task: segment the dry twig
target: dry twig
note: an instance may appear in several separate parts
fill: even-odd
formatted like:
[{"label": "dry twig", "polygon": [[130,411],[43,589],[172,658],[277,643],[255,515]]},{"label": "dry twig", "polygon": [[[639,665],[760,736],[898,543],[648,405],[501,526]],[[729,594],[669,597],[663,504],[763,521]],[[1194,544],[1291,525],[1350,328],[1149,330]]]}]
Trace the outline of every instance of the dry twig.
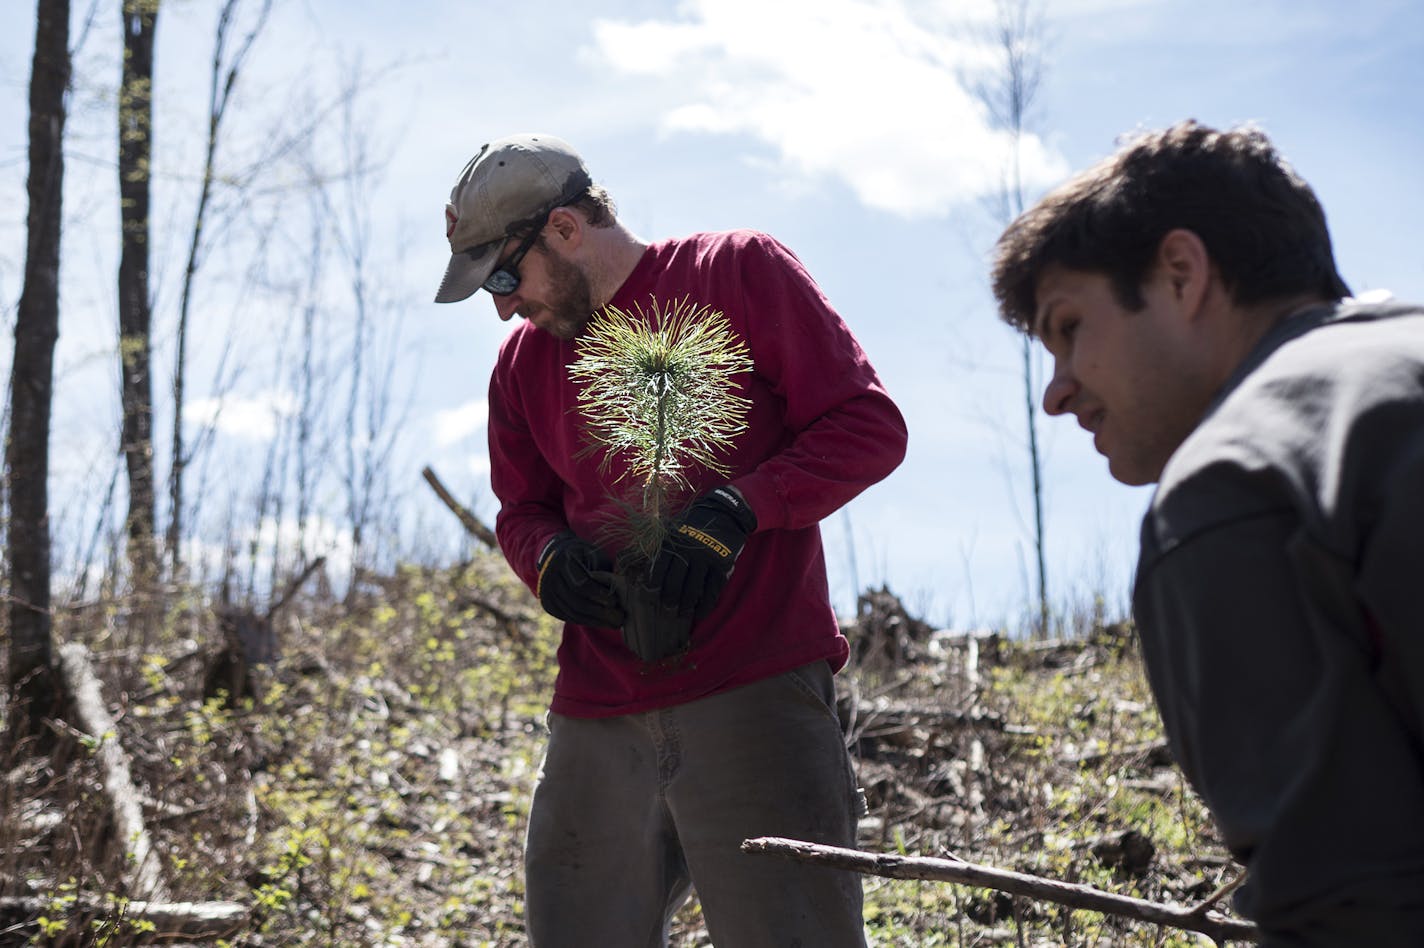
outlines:
[{"label": "dry twig", "polygon": [[778,855],[816,864],[890,878],[941,881],[987,887],[1012,894],[1141,921],[1205,934],[1218,942],[1259,940],[1259,930],[1251,922],[1228,918],[1210,908],[1211,902],[1191,907],[1168,905],[1102,891],[1093,887],[1054,880],[952,859],[881,854],[781,838],[765,837],[743,841],[742,851]]},{"label": "dry twig", "polygon": [[469,533],[475,537],[491,550],[499,550],[498,541],[493,531],[481,521],[452,495],[435,473],[431,467],[427,466],[422,470],[422,475],[440,499],[456,516]]}]

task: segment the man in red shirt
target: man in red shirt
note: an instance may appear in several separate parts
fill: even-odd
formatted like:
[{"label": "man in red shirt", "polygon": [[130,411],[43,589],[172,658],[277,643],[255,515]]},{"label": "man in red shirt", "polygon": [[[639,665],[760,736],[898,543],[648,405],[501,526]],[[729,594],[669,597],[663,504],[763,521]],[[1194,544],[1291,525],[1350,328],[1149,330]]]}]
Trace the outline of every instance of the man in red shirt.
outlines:
[{"label": "man in red shirt", "polygon": [[[792,252],[762,233],[735,231],[645,243],[617,221],[611,201],[567,143],[547,135],[517,135],[486,144],[460,174],[446,212],[452,258],[436,300],[453,303],[486,288],[501,319],[524,318],[502,344],[489,388],[491,483],[501,505],[495,528],[508,562],[553,616],[565,620],[546,753],[532,807],[526,851],[526,918],[534,946],[663,945],[670,917],[695,886],[713,942],[735,946],[863,946],[860,881],[854,874],[741,854],[741,841],[765,834],[854,846],[859,796],[837,715],[832,675],[846,663],[848,647],[831,608],[818,522],[897,467],[907,444],[904,422],[854,337]],[[652,568],[665,603],[697,619],[669,662],[659,646],[624,636],[625,608],[607,573],[620,552],[605,530],[627,459],[591,451],[570,367],[591,318],[606,307],[655,318],[680,306],[721,314],[753,365],[734,379],[747,403],[746,423],[715,469],[686,470],[687,504]]]}]

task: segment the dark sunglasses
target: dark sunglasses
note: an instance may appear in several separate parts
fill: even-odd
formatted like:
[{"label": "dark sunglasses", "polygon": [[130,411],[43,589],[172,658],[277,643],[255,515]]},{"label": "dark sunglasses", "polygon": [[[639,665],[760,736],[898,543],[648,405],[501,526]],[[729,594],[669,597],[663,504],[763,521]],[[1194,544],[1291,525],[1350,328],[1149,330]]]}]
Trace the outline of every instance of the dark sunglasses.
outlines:
[{"label": "dark sunglasses", "polygon": [[492,272],[480,286],[492,295],[502,296],[512,293],[519,288],[521,280],[517,267],[538,238],[553,209],[549,209],[541,220],[521,242],[513,254]]}]

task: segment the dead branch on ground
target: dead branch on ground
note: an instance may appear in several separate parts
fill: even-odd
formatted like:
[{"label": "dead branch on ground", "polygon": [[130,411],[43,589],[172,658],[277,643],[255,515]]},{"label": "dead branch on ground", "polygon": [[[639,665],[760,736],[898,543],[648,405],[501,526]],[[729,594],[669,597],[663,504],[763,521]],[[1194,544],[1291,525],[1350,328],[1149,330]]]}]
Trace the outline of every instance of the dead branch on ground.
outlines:
[{"label": "dead branch on ground", "polygon": [[1068,883],[954,859],[881,854],[773,837],[762,837],[743,841],[743,852],[777,855],[815,864],[890,878],[952,882],[989,888],[1024,897],[1055,902],[1062,905],[1205,934],[1220,943],[1231,940],[1258,942],[1260,930],[1251,922],[1229,918],[1211,909],[1217,896],[1193,907],[1169,905],[1111,893],[1085,885]]}]

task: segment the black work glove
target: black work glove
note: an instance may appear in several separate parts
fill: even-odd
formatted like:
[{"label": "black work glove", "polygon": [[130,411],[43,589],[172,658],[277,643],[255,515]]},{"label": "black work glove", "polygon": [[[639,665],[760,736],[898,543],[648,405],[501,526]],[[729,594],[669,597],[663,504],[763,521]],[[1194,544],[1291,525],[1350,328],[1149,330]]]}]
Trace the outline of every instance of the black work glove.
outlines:
[{"label": "black work glove", "polygon": [[650,572],[650,584],[659,589],[661,602],[681,615],[702,618],[711,612],[749,535],[756,529],[756,518],[746,501],[731,487],[723,486],[700,497],[673,523],[654,560]]},{"label": "black work glove", "polygon": [[611,561],[598,548],[571,532],[563,532],[551,539],[539,556],[536,593],[545,611],[557,618],[583,625],[604,628],[620,628],[625,622],[625,613],[611,582]]}]

